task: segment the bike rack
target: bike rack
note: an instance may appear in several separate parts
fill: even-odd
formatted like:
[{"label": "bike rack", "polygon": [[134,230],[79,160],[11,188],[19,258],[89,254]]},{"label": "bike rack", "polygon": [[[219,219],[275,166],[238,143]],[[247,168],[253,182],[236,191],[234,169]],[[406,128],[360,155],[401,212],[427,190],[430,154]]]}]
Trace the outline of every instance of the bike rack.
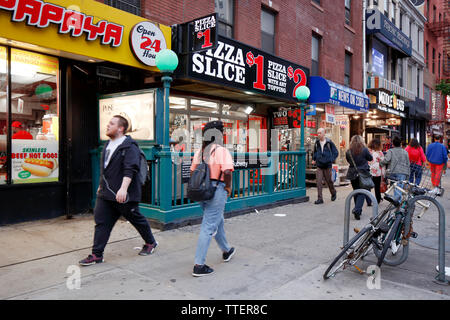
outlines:
[{"label": "bike rack", "polygon": [[345,203],[344,222],[344,234],[343,245],[344,247],[349,240],[349,234],[350,212],[350,205],[352,198],[358,194],[363,194],[371,198],[373,207],[372,208],[373,213],[372,214],[372,218],[376,217],[378,214],[378,204],[377,200],[373,194],[369,191],[365,189],[357,189],[353,191],[347,196]]},{"label": "bike rack", "polygon": [[[438,207],[439,213],[439,239],[438,254],[439,272],[435,282],[439,284],[447,285],[450,282],[445,279],[445,210],[442,206],[439,201],[435,200]],[[350,209],[351,199],[358,194],[363,194],[371,198],[373,207],[372,210],[372,218],[376,217],[378,213],[378,203],[376,199],[373,194],[369,191],[364,189],[356,189],[350,193],[347,197],[345,202],[344,223],[344,234],[343,245],[344,247],[349,240]]]},{"label": "bike rack", "polygon": [[[439,213],[439,234],[438,255],[439,271],[435,281],[436,283],[445,285],[449,284],[449,281],[445,279],[445,210],[438,200],[434,199],[437,205]],[[419,199],[417,201],[421,200],[421,196],[418,196]],[[423,199],[426,201],[428,199]]]}]

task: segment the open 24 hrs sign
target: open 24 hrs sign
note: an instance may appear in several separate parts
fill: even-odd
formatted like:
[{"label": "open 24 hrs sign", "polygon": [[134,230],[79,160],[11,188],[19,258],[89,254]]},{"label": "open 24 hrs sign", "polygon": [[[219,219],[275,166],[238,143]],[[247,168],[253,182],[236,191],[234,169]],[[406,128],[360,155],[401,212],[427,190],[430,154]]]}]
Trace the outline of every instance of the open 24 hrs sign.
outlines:
[{"label": "open 24 hrs sign", "polygon": [[309,75],[309,69],[274,56],[270,54],[228,38],[218,36],[217,47],[201,52],[194,52],[190,54],[187,70],[188,77],[208,82],[212,82],[217,84],[253,92],[293,101],[298,102],[295,96],[295,90],[299,87],[307,84],[307,80]]}]

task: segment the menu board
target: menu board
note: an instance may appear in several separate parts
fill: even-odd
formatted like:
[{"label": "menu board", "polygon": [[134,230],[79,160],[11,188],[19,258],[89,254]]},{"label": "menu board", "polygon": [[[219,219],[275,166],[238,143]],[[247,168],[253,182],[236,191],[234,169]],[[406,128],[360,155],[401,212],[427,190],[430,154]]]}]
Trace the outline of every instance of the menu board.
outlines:
[{"label": "menu board", "polygon": [[128,92],[102,96],[99,99],[99,132],[100,140],[105,141],[109,139],[106,135],[106,129],[109,122],[115,115],[120,115],[128,120],[129,126],[126,134],[131,136],[134,140],[140,140],[151,141],[155,140],[155,90],[144,90],[146,91]]},{"label": "menu board", "polygon": [[13,183],[26,183],[47,182],[58,181],[59,173],[59,162],[58,141],[54,140],[13,140],[11,156],[12,170],[12,177]]}]

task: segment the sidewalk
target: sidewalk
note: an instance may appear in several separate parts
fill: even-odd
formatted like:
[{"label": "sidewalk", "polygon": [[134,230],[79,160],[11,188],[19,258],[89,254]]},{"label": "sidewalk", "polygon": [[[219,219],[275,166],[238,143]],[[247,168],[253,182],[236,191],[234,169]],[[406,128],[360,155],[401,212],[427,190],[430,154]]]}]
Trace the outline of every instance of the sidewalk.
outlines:
[{"label": "sidewalk", "polygon": [[[419,236],[410,246],[408,261],[397,267],[381,266],[381,289],[370,290],[367,285],[368,276],[359,274],[356,269],[346,271],[325,282],[322,277],[323,273],[342,246],[345,197],[352,191],[350,186],[337,187],[338,199],[331,203],[328,190],[324,190],[325,205],[314,205],[316,188],[307,189],[310,202],[283,206],[226,219],[225,227],[230,244],[236,247],[236,254],[228,264],[221,261],[221,253],[213,239],[208,253],[207,262],[217,272],[207,277],[195,278],[191,275],[199,229],[199,225],[161,232],[153,230],[159,245],[154,255],[143,257],[137,254],[143,243],[136,230],[124,220],[119,220],[112,234],[105,252],[105,263],[81,268],[81,289],[69,290],[66,283],[71,273],[67,269],[89,254],[92,243],[94,224],[92,215],[80,215],[69,221],[63,217],[52,220],[18,224],[0,228],[0,299],[167,299],[195,300],[200,299],[366,299],[450,299],[450,286],[434,283],[439,251],[426,246],[416,244],[438,234],[438,217],[425,216],[413,225]],[[450,177],[443,177],[443,183],[447,191],[442,198],[438,198],[446,210],[447,240],[449,244]],[[351,229],[365,225],[372,213],[372,208],[365,207],[360,222],[351,218]],[[364,270],[376,261],[372,254],[357,266]],[[450,266],[450,245],[447,244],[446,266]]]}]

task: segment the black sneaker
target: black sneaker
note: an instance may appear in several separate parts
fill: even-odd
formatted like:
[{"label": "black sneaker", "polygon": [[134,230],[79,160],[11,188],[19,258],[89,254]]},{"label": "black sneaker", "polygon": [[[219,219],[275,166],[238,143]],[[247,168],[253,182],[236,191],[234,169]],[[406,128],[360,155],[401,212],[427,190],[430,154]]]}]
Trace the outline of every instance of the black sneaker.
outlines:
[{"label": "black sneaker", "polygon": [[105,261],[104,260],[103,257],[98,257],[93,254],[91,255],[90,255],[86,258],[78,262],[82,266],[89,266],[97,263],[101,263]]},{"label": "black sneaker", "polygon": [[196,277],[199,277],[209,275],[215,272],[214,271],[214,270],[205,264],[204,265],[198,266],[194,266],[192,275]]},{"label": "black sneaker", "polygon": [[324,203],[322,199],[319,199],[315,201],[314,204],[317,204],[315,205],[319,204],[323,204]]},{"label": "black sneaker", "polygon": [[337,191],[333,196],[332,194],[331,201],[335,201],[337,197]]},{"label": "black sneaker", "polygon": [[223,258],[224,262],[226,262],[230,261],[232,257],[235,253],[235,249],[233,246],[228,252],[224,252],[223,254]]},{"label": "black sneaker", "polygon": [[158,244],[156,241],[152,244],[145,244],[142,249],[139,253],[140,254],[138,255],[145,256],[152,254],[155,250]]}]

